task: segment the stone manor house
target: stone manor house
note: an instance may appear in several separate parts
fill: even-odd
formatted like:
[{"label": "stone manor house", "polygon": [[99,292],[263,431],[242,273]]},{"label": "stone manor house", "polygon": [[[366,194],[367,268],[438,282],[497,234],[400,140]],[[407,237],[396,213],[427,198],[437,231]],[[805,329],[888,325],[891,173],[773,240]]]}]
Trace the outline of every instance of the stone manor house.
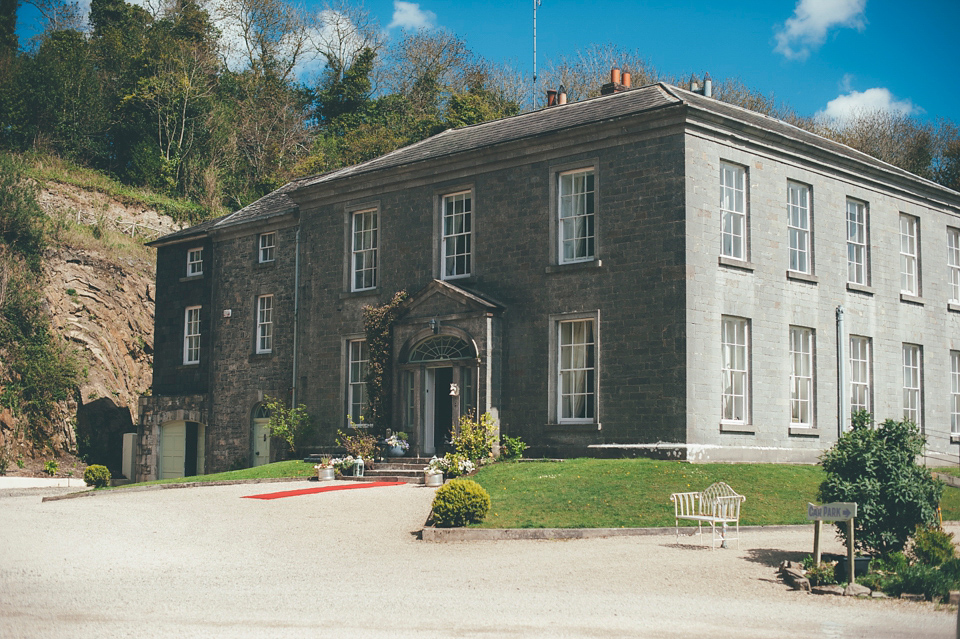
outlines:
[{"label": "stone manor house", "polygon": [[851,411],[864,408],[880,419],[910,417],[928,436],[928,461],[955,464],[960,433],[960,194],[787,123],[663,83],[634,88],[611,83],[600,97],[449,131],[359,165],[292,182],[241,210],[158,239],[154,378],[151,396],[141,402],[138,439],[138,478],[172,477],[265,463],[279,455],[266,433],[266,395],[305,404],[325,443],[364,410],[367,353],[361,308],[386,303],[401,289],[409,293],[394,333],[393,428],[409,433],[413,452],[427,456],[441,449],[457,416],[476,410],[493,414],[502,433],[523,438],[533,454],[611,456],[646,454],[695,461],[814,462],[848,424]]}]

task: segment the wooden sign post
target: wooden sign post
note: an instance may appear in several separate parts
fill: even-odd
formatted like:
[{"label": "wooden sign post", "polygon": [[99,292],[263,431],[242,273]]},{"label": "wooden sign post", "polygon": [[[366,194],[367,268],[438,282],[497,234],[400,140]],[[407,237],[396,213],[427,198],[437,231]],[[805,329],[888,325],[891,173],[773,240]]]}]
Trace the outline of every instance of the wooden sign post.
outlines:
[{"label": "wooden sign post", "polygon": [[807,521],[814,521],[814,564],[819,564],[821,560],[821,554],[820,543],[823,521],[847,521],[848,583],[854,583],[855,574],[854,569],[855,562],[854,539],[854,519],[857,513],[857,503],[835,502],[818,506],[808,502],[807,515]]}]

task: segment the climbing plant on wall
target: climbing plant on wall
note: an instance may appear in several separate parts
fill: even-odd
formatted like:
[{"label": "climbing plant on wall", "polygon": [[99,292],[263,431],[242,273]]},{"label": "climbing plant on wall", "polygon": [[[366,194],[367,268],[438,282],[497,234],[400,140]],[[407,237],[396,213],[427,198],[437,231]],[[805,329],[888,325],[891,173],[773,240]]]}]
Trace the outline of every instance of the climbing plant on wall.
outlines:
[{"label": "climbing plant on wall", "polygon": [[368,305],[363,308],[365,333],[368,351],[368,367],[365,381],[368,400],[363,420],[371,424],[379,431],[385,430],[390,425],[392,389],[392,355],[393,349],[392,326],[400,312],[400,305],[408,296],[405,291],[398,291],[389,302],[378,307]]}]

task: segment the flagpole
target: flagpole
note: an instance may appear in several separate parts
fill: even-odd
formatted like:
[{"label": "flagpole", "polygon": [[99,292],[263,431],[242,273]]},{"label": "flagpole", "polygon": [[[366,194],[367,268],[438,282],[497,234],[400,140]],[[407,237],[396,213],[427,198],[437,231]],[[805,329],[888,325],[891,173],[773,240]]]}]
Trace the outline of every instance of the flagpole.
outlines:
[{"label": "flagpole", "polygon": [[533,0],[533,93],[532,98],[533,110],[537,110],[537,64],[536,41],[536,32],[537,10],[541,0]]}]

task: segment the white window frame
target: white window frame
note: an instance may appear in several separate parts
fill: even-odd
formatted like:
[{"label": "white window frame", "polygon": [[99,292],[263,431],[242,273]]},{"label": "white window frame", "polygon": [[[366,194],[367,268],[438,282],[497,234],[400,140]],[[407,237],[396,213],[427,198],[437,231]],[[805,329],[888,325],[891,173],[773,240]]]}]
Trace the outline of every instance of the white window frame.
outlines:
[{"label": "white window frame", "polygon": [[[558,263],[563,264],[596,260],[596,171],[594,167],[586,167],[557,173],[557,215]],[[571,247],[571,254],[568,258],[565,250],[567,246]]]},{"label": "white window frame", "polygon": [[950,303],[960,304],[960,229],[949,227],[947,229],[947,245],[948,255],[947,260],[949,273],[950,295]]},{"label": "white window frame", "polygon": [[848,275],[847,281],[854,284],[868,286],[868,244],[867,205],[863,202],[848,198],[846,202],[847,255]]},{"label": "white window frame", "polygon": [[960,435],[960,351],[950,350],[951,364],[951,435]]},{"label": "white window frame", "polygon": [[203,247],[198,247],[187,250],[187,277],[199,276],[203,274]]},{"label": "white window frame", "polygon": [[791,427],[815,428],[814,397],[814,363],[815,333],[813,329],[796,326],[790,326],[790,346],[791,368],[790,382],[791,392],[791,405],[790,409]]},{"label": "white window frame", "polygon": [[259,263],[267,263],[275,261],[276,237],[276,231],[261,233],[258,240],[258,259]]},{"label": "white window frame", "polygon": [[273,324],[274,296],[271,294],[259,296],[257,302],[257,321],[256,344],[256,354],[262,354],[272,353],[273,347]]},{"label": "white window frame", "polygon": [[368,403],[368,398],[366,386],[366,377],[369,360],[369,353],[366,340],[361,339],[347,341],[347,361],[348,365],[347,376],[347,424],[351,421],[359,426],[366,426],[363,415]]},{"label": "white window frame", "polygon": [[747,232],[746,168],[738,165],[722,162],[720,166],[720,199],[721,221],[721,256],[742,261],[747,261]]},{"label": "white window frame", "polygon": [[749,423],[750,407],[750,323],[748,319],[724,315],[721,320],[721,424],[730,424],[745,425]]},{"label": "white window frame", "polygon": [[864,410],[872,413],[872,343],[869,337],[850,335],[849,339],[850,367],[850,407],[851,415],[858,410]]},{"label": "white window frame", "polygon": [[184,365],[188,365],[199,364],[200,360],[201,321],[200,316],[202,306],[190,306],[185,309],[184,322],[184,332],[183,361]]},{"label": "white window frame", "polygon": [[914,422],[918,427],[922,428],[922,349],[920,345],[903,343],[902,347],[903,357],[903,417]]},{"label": "white window frame", "polygon": [[351,291],[357,291],[377,289],[379,213],[377,208],[358,211],[351,213]]},{"label": "white window frame", "polygon": [[[556,412],[558,423],[593,423],[597,421],[598,411],[597,392],[598,370],[597,363],[598,343],[597,322],[592,316],[559,320],[556,324],[556,341],[557,347],[556,358]],[[582,341],[577,340],[578,326],[583,328]],[[580,408],[576,406],[578,396],[584,402]]]},{"label": "white window frame", "polygon": [[899,218],[900,230],[900,267],[901,293],[913,296],[919,296],[920,290],[919,222],[919,218],[901,213]]},{"label": "white window frame", "polygon": [[794,182],[788,182],[787,220],[789,239],[789,252],[788,267],[790,271],[807,274],[813,273],[811,238],[811,190],[809,186]]},{"label": "white window frame", "polygon": [[472,274],[473,244],[473,200],[472,191],[467,190],[444,195],[441,200],[441,279],[448,280],[468,277]]}]

